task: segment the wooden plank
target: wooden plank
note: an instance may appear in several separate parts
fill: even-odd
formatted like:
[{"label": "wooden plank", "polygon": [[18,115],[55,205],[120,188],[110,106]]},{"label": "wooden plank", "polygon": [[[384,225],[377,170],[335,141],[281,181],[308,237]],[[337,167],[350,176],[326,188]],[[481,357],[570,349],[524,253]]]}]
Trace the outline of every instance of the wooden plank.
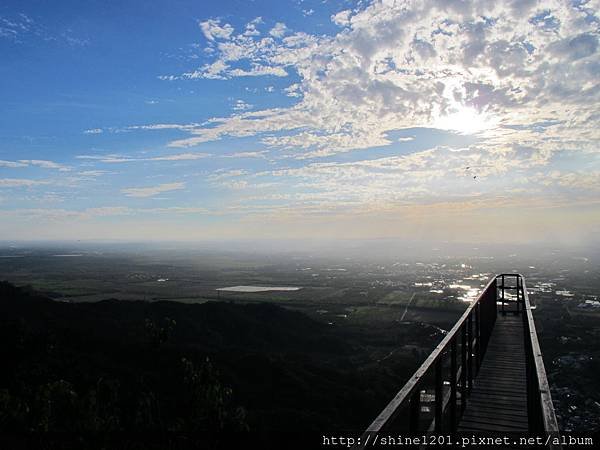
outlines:
[{"label": "wooden plank", "polygon": [[512,386],[521,386],[526,387],[526,383],[522,379],[514,378],[503,378],[505,379],[497,378],[491,378],[486,379],[482,377],[484,379],[479,379],[477,385],[492,388],[496,386],[500,387],[509,385]]},{"label": "wooden plank", "polygon": [[480,370],[480,373],[484,372],[482,373],[488,374],[491,376],[495,373],[513,372],[519,375],[521,380],[524,378],[522,376],[526,374],[526,371],[523,369],[498,368],[496,369],[488,368],[486,365],[485,369],[483,366]]},{"label": "wooden plank", "polygon": [[[477,401],[478,397],[486,395],[484,391],[479,390],[472,394],[469,400],[473,401]],[[524,389],[519,389],[513,386],[513,388],[512,392],[522,393],[527,391]],[[487,391],[489,392],[493,392],[502,393],[501,391]],[[524,398],[523,396],[523,400],[526,400],[525,396]]]},{"label": "wooden plank", "polygon": [[500,391],[507,390],[526,391],[526,384],[518,381],[519,380],[509,380],[495,381],[485,380],[473,386],[474,391]]},{"label": "wooden plank", "polygon": [[502,410],[493,409],[479,409],[477,410],[473,409],[467,414],[463,415],[463,418],[467,419],[470,418],[479,417],[491,419],[499,418],[503,420],[512,421],[517,421],[522,423],[525,416],[521,414],[511,414],[510,412],[506,412]]},{"label": "wooden plank", "polygon": [[505,362],[497,360],[490,360],[486,362],[486,368],[496,368],[500,369],[505,368],[522,370],[526,370],[526,362]]},{"label": "wooden plank", "polygon": [[526,385],[526,380],[522,377],[506,377],[502,378],[498,376],[494,377],[493,374],[487,373],[486,377],[482,376],[478,377],[478,383],[481,385],[486,384],[490,385],[496,382],[501,383],[517,384],[521,384]]},{"label": "wooden plank", "polygon": [[484,382],[492,382],[496,381],[500,382],[505,381],[513,381],[525,383],[524,377],[526,376],[526,372],[524,371],[504,369],[505,370],[492,370],[486,369],[484,370],[480,370],[478,378],[480,384]]},{"label": "wooden plank", "polygon": [[505,426],[497,424],[486,424],[474,422],[467,422],[463,423],[462,420],[458,431],[475,430],[487,433],[500,432],[506,432],[527,430],[527,427],[521,428],[517,428],[515,425]]},{"label": "wooden plank", "polygon": [[526,386],[516,384],[512,385],[506,384],[504,385],[480,386],[476,388],[474,387],[471,395],[473,396],[491,394],[497,395],[522,396],[526,391]]},{"label": "wooden plank", "polygon": [[494,419],[498,418],[513,421],[517,421],[522,423],[524,416],[505,413],[503,411],[493,410],[473,410],[467,415],[463,415],[463,418],[466,420],[470,418],[479,417],[483,418]]},{"label": "wooden plank", "polygon": [[519,401],[521,400],[525,402],[527,401],[527,398],[523,391],[513,390],[511,391],[490,391],[485,393],[479,392],[471,396],[469,400],[476,402],[479,400],[489,401],[491,397],[495,398],[502,397],[506,397],[510,398],[515,401]]},{"label": "wooden plank", "polygon": [[485,383],[489,386],[500,385],[518,385],[527,386],[522,381],[523,377],[516,376],[511,373],[504,373],[486,374],[484,373],[479,375],[484,379],[480,381],[480,385]]},{"label": "wooden plank", "polygon": [[[491,370],[496,369],[500,370],[504,369],[522,371],[524,372],[526,369],[526,363],[522,362],[514,363],[510,363],[512,364],[507,363],[490,360],[486,361],[486,362],[486,369]],[[519,350],[523,352],[523,349]]]},{"label": "wooden plank", "polygon": [[527,404],[526,371],[523,325],[522,316],[503,316],[499,315],[490,339],[485,356],[476,379],[470,396],[467,400],[467,407],[459,423],[459,430],[469,430],[489,433],[493,432],[528,431]]},{"label": "wooden plank", "polygon": [[527,420],[527,415],[525,411],[517,410],[505,410],[491,407],[487,408],[484,406],[471,406],[469,413],[474,415],[481,414],[495,414],[499,415],[512,417],[519,418],[525,421]]},{"label": "wooden plank", "polygon": [[478,390],[473,393],[472,394],[471,398],[477,398],[477,393],[483,395],[487,392],[496,392],[501,393],[504,391],[514,392],[521,393],[526,392],[526,387],[520,384],[516,383],[509,383],[507,382],[503,384],[492,384],[489,388],[485,389],[480,386]]},{"label": "wooden plank", "polygon": [[462,420],[461,426],[465,427],[476,426],[483,426],[487,429],[494,429],[497,427],[505,427],[511,430],[522,430],[527,431],[527,426],[522,421],[514,420],[503,420],[499,418],[495,419],[488,419],[481,417],[474,417],[470,416],[472,417],[467,417]]},{"label": "wooden plank", "polygon": [[526,385],[520,382],[516,379],[507,378],[503,380],[498,379],[492,380],[486,380],[486,382],[478,385],[480,391],[501,390],[505,389],[521,391],[526,390]]},{"label": "wooden plank", "polygon": [[518,409],[526,407],[526,399],[513,400],[509,399],[496,398],[492,399],[488,397],[478,397],[472,397],[467,400],[467,405],[472,404],[474,405],[489,404],[493,405],[495,407],[501,407],[509,409]]},{"label": "wooden plank", "polygon": [[497,387],[491,388],[474,388],[471,395],[476,395],[477,393],[484,392],[498,394],[510,395],[517,396],[521,396],[526,395],[526,388],[521,389],[517,387],[509,388],[511,387],[501,387]]},{"label": "wooden plank", "polygon": [[[495,360],[491,357],[486,360],[486,367],[493,368],[491,367],[507,368],[509,369],[524,370],[527,364],[523,361],[512,362]],[[524,349],[522,348],[517,351],[524,351]]]},{"label": "wooden plank", "polygon": [[499,410],[515,411],[517,412],[526,411],[526,403],[521,404],[512,402],[508,402],[494,401],[493,403],[488,400],[481,400],[483,401],[478,401],[470,403],[468,401],[467,406],[468,409],[469,404],[476,406],[480,406],[488,404],[492,404],[493,407]]},{"label": "wooden plank", "polygon": [[517,360],[517,358],[510,358],[503,359],[498,357],[494,358],[494,354],[486,358],[486,366],[512,367],[521,368],[526,368],[526,362],[524,357],[522,360]]},{"label": "wooden plank", "polygon": [[523,430],[527,431],[528,423],[518,416],[503,416],[499,417],[483,416],[471,416],[473,415],[462,418],[460,427],[469,427],[476,423],[480,426],[486,426],[484,425],[492,426],[496,424],[503,426],[511,427],[519,431]]},{"label": "wooden plank", "polygon": [[501,369],[494,370],[486,368],[480,370],[480,376],[487,378],[493,379],[495,378],[499,379],[512,378],[516,380],[522,380],[525,372],[521,370]]},{"label": "wooden plank", "polygon": [[526,384],[523,378],[513,377],[499,378],[501,377],[493,377],[495,378],[490,377],[486,378],[482,377],[477,380],[476,386],[484,386],[487,388],[492,388],[492,389],[496,386],[500,387],[504,385],[513,385],[526,387]]},{"label": "wooden plank", "polygon": [[[507,370],[501,371],[500,370],[496,371],[489,370],[482,368],[479,373],[482,374],[478,377],[480,384],[484,381],[494,381],[494,377],[498,379],[498,381],[502,381],[505,376],[513,375],[513,379],[526,383],[524,377],[526,374],[526,372],[514,371]],[[482,375],[485,374],[485,376]]]}]

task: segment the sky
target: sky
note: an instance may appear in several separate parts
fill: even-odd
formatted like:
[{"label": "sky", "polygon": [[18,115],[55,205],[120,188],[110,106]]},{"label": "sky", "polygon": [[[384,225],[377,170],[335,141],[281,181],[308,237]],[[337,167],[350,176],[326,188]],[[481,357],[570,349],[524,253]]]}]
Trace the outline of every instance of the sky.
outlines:
[{"label": "sky", "polygon": [[455,242],[600,242],[600,1],[449,1],[245,0],[67,1],[8,0],[0,3],[0,239],[55,240],[363,239],[390,238]]}]

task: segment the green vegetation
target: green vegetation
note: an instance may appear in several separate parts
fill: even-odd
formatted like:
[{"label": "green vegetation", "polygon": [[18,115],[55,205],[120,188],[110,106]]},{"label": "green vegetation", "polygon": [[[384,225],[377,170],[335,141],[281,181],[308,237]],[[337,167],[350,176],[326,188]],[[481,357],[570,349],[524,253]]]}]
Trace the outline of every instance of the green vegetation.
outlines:
[{"label": "green vegetation", "polygon": [[[238,304],[217,301],[191,305],[168,302],[107,301],[75,304],[54,301],[32,291],[0,283],[0,354],[7,370],[0,372],[0,433],[56,432],[60,433],[151,432],[206,434],[212,436],[211,445],[220,446],[223,436],[248,435],[265,447],[274,446],[289,433],[331,430],[362,430],[413,371],[421,359],[440,338],[432,330],[422,326],[335,327],[313,320],[301,313],[269,304]],[[422,352],[391,352],[406,344],[418,345]]]}]

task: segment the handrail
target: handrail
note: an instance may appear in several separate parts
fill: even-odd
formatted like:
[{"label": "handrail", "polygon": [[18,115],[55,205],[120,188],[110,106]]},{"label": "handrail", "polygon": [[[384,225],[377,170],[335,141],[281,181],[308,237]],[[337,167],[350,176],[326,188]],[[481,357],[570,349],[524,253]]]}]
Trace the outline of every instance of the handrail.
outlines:
[{"label": "handrail", "polygon": [[[465,343],[472,347],[482,347],[478,335],[477,339],[473,339],[472,323],[475,319],[479,325],[481,303],[485,300],[489,300],[489,293],[494,292],[493,304],[495,309],[496,278],[492,278],[474,302],[472,302],[457,322],[404,386],[388,404],[367,429],[365,434],[379,432],[389,426],[399,412],[402,405],[410,399],[417,404],[421,401],[414,394],[426,374],[437,365],[436,372],[441,368],[441,358],[446,350],[451,347],[453,368],[456,368],[456,342],[462,333],[462,363],[460,368],[461,388],[464,396],[466,390],[472,383],[473,371],[472,366],[475,355],[471,352],[466,352]],[[412,411],[413,420],[417,406],[413,404]],[[455,383],[450,386],[455,393]],[[454,403],[457,395],[452,395]],[[465,380],[469,374],[469,381]],[[441,426],[440,420],[437,428]],[[477,329],[482,329],[478,324]]]},{"label": "handrail", "polygon": [[[523,317],[526,336],[528,335],[529,339],[526,338],[526,347],[529,366],[528,373],[528,399],[531,403],[529,407],[533,409],[529,415],[532,427],[536,431],[558,434],[559,430],[546,373],[541,350],[538,339],[531,307],[524,277],[521,276],[525,311]],[[550,445],[550,448],[559,448],[559,447]],[[529,386],[532,381],[533,386]]]},{"label": "handrail", "polygon": [[[516,289],[516,313],[523,316],[527,374],[527,403],[529,422],[529,431],[535,432],[558,433],[559,430],[553,406],[524,277],[517,273],[502,273],[493,277],[452,328],[406,383],[369,426],[359,441],[364,446],[372,434],[408,426],[408,431],[414,433],[426,431],[456,431],[460,417],[464,409],[494,326],[498,311],[497,301],[502,301],[501,311],[506,314],[504,289]],[[422,395],[432,383],[434,388],[430,390],[435,413],[431,415],[430,426],[424,428],[420,422]],[[504,281],[508,277],[516,277],[516,286],[507,286]],[[427,385],[428,376],[433,376],[434,382]],[[402,414],[407,420],[402,421],[398,420]],[[450,358],[449,365],[446,358],[449,354]],[[549,445],[553,449],[561,448]]]}]

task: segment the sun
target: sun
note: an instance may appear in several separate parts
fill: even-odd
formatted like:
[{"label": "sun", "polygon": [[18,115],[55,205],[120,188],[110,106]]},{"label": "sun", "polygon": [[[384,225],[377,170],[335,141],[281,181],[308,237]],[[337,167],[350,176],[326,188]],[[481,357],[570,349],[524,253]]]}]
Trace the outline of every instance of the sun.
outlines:
[{"label": "sun", "polygon": [[453,131],[463,134],[477,134],[488,130],[494,127],[496,122],[490,115],[484,112],[480,112],[471,107],[462,105],[457,105],[451,109],[449,114],[439,116],[434,122],[433,126],[436,128]]}]

